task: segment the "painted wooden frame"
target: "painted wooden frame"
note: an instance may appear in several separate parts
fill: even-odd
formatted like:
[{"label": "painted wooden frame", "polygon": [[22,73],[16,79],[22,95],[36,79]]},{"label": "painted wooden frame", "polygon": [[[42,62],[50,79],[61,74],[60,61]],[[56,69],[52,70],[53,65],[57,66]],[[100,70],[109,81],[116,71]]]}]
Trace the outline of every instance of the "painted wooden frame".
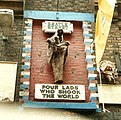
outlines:
[{"label": "painted wooden frame", "polygon": [[91,46],[92,46],[93,38],[93,34],[89,31],[92,30],[92,25],[94,21],[94,14],[90,13],[83,13],[65,12],[59,12],[60,18],[59,16],[59,20],[71,21],[82,21],[83,23],[83,32],[85,47],[85,51],[86,57],[85,59],[87,62],[88,79],[90,94],[90,102],[88,103],[79,103],[61,102],[38,102],[30,101],[29,98],[29,91],[30,67],[31,51],[32,33],[32,23],[33,19],[48,20],[56,20],[56,12],[48,11],[40,11],[26,10],[25,12],[24,10],[25,25],[25,29],[24,34],[25,32],[23,43],[24,44],[22,56],[23,56],[23,58],[22,62],[24,63],[22,66],[21,76],[22,76],[20,81],[23,83],[20,86],[20,101],[24,103],[23,105],[24,107],[43,108],[55,108],[72,109],[76,109],[80,110],[84,109],[89,110],[101,111],[98,104],[98,97],[96,81],[97,74],[93,74],[96,69],[95,64],[95,55],[93,55],[91,54],[95,52],[94,51]]}]

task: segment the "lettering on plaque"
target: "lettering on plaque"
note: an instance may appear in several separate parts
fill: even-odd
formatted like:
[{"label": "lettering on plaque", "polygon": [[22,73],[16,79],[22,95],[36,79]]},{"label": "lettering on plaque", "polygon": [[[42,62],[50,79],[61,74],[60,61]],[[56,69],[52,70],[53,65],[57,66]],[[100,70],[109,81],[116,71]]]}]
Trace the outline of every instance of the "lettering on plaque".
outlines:
[{"label": "lettering on plaque", "polygon": [[59,99],[74,100],[85,100],[85,89],[84,85],[64,85],[48,84],[35,84],[35,99]]}]

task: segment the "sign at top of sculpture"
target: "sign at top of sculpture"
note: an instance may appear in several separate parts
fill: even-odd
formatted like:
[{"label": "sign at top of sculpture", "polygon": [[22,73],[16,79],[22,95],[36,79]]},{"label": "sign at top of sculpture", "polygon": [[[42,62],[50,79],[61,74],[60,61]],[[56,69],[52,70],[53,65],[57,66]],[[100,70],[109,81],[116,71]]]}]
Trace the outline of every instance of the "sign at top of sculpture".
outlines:
[{"label": "sign at top of sculpture", "polygon": [[55,21],[46,21],[42,23],[42,29],[44,32],[48,32],[52,33],[57,31],[59,29],[63,29],[64,33],[69,33],[73,32],[73,24],[69,22]]},{"label": "sign at top of sculpture", "polygon": [[73,100],[85,100],[85,86],[83,85],[66,85],[58,84],[60,85],[56,84],[35,84],[35,99],[58,99]]}]

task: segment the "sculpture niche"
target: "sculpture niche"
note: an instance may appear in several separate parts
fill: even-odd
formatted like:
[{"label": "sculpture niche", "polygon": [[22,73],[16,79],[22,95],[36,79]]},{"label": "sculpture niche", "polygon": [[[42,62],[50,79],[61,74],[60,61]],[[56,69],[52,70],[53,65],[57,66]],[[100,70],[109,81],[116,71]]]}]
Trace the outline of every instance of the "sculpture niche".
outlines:
[{"label": "sculpture niche", "polygon": [[66,59],[66,58],[68,54],[68,45],[70,45],[70,42],[68,41],[64,41],[63,38],[63,31],[62,29],[58,29],[53,36],[47,39],[48,47],[47,53],[48,63],[51,63],[54,75],[55,81],[55,83],[59,84],[63,83],[63,76],[64,66]]}]

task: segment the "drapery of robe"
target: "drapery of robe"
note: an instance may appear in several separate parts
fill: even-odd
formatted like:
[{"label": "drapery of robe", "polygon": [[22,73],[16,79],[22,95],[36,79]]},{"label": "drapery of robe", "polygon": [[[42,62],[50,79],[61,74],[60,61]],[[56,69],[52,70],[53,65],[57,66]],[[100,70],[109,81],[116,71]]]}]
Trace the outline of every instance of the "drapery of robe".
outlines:
[{"label": "drapery of robe", "polygon": [[53,36],[47,39],[48,45],[47,55],[48,63],[51,63],[52,65],[54,75],[55,81],[55,83],[62,83],[63,81],[63,72],[64,66],[68,52],[68,45],[70,44],[69,41],[65,41],[64,43],[63,36],[64,35],[58,36],[58,30]]}]

